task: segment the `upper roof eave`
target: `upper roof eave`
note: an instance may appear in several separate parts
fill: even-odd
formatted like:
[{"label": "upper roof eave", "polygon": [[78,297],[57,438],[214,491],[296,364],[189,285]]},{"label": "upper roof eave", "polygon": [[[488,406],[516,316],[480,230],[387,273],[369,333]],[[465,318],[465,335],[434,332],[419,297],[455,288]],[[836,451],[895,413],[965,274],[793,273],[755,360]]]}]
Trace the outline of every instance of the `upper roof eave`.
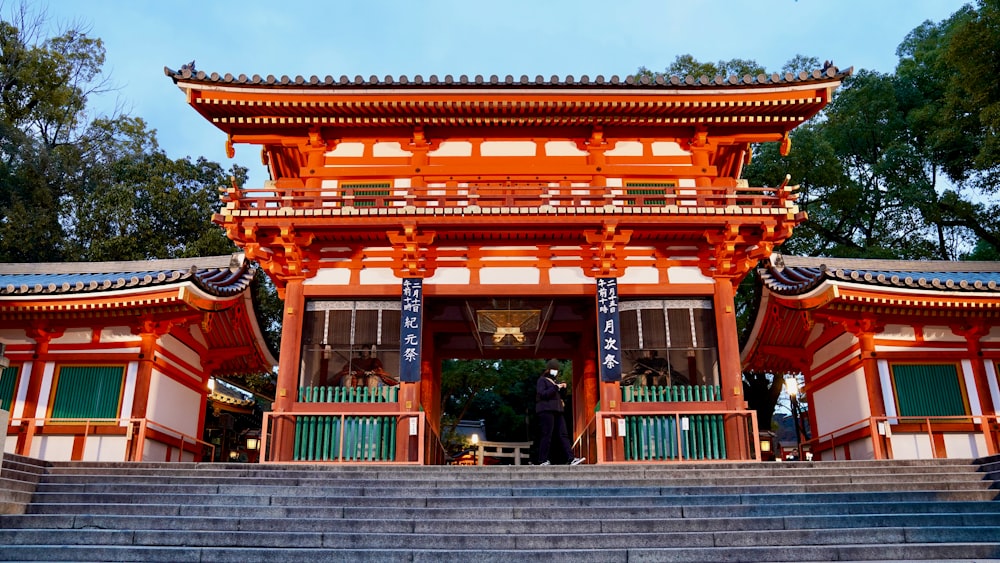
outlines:
[{"label": "upper roof eave", "polygon": [[576,79],[571,75],[561,79],[556,76],[546,79],[540,75],[531,80],[526,74],[517,79],[510,75],[501,79],[495,75],[488,78],[478,75],[472,78],[465,75],[455,78],[449,75],[440,80],[435,74],[425,80],[420,74],[411,79],[404,75],[398,77],[386,76],[381,79],[373,75],[366,79],[360,75],[350,78],[345,75],[335,78],[331,75],[321,78],[315,75],[307,78],[300,75],[295,77],[269,75],[265,77],[256,74],[251,76],[213,73],[195,70],[185,65],[179,71],[164,67],[164,73],[177,85],[203,86],[219,86],[243,88],[290,89],[328,91],[364,89],[368,90],[401,89],[419,91],[430,89],[473,89],[486,91],[500,89],[576,90],[580,89],[597,90],[601,89],[666,91],[679,90],[696,92],[702,90],[750,90],[775,87],[835,85],[853,73],[853,67],[843,70],[831,65],[811,72],[766,74],[737,76],[695,77],[662,76],[655,79],[613,76],[606,79],[601,74],[592,80],[586,75]]},{"label": "upper roof eave", "polygon": [[840,284],[844,283],[857,284],[908,292],[965,292],[971,294],[1000,295],[1000,262],[913,261],[784,256],[776,253],[761,271],[762,282],[772,292],[787,296],[801,296],[811,292],[824,283]]},{"label": "upper roof eave", "polygon": [[231,255],[178,259],[106,262],[88,262],[0,264],[0,297],[13,297],[17,298],[62,295],[69,297],[82,294],[160,287],[173,284],[189,282],[207,294],[216,297],[234,297],[247,289],[256,267],[240,252]]}]

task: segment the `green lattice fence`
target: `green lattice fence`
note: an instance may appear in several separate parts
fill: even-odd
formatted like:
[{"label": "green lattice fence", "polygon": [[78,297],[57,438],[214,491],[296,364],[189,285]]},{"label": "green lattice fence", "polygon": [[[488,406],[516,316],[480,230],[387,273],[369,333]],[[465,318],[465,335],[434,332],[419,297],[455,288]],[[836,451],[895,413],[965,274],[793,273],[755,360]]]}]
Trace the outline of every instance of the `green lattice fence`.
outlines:
[{"label": "green lattice fence", "polygon": [[354,416],[317,415],[296,417],[294,452],[294,461],[394,461],[396,456],[397,416]]}]

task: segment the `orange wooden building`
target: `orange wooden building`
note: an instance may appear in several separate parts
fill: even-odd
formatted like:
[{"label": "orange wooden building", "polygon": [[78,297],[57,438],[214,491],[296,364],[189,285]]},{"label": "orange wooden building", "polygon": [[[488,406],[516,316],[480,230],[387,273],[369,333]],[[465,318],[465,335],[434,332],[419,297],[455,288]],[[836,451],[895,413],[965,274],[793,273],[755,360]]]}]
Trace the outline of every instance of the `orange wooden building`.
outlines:
[{"label": "orange wooden building", "polygon": [[742,353],[746,368],[781,373],[803,373],[808,397],[808,421],[813,434],[806,444],[820,460],[953,457],[959,459],[997,454],[1000,351],[1000,263],[872,260],[783,256],[775,254],[761,271],[763,288],[751,336]]},{"label": "orange wooden building", "polygon": [[271,371],[275,363],[260,334],[249,289],[256,267],[241,254],[214,257],[105,263],[0,264],[0,339],[8,366],[0,371],[0,408],[11,414],[4,451],[49,460],[152,461],[186,461],[207,459],[211,446],[202,441],[210,379],[217,376],[239,383],[244,375]]},{"label": "orange wooden building", "polygon": [[272,177],[260,187],[232,186],[224,195],[225,208],[214,219],[272,277],[285,303],[277,395],[269,424],[268,460],[335,460],[423,463],[439,462],[440,362],[443,358],[558,358],[572,361],[575,448],[592,462],[756,459],[754,420],[743,399],[733,297],[735,285],[803,220],[792,186],[751,187],[740,176],[754,142],[779,142],[787,152],[791,130],[820,111],[847,73],[832,67],[810,73],[733,77],[630,79],[595,77],[269,77],[209,74],[184,67],[164,71],[184,93],[188,104],[223,132],[231,154],[238,145],[257,145]]}]

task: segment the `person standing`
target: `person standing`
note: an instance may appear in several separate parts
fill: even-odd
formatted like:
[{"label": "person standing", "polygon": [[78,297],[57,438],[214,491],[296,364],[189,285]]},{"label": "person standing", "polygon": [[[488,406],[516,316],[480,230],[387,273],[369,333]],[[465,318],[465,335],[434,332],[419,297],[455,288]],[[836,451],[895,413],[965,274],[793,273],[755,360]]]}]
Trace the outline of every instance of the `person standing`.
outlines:
[{"label": "person standing", "polygon": [[564,416],[564,402],[559,392],[566,388],[566,383],[558,382],[557,379],[561,365],[558,360],[549,360],[546,369],[538,379],[536,389],[536,402],[535,409],[538,417],[539,427],[539,435],[538,457],[539,465],[551,465],[549,458],[552,443],[555,438],[557,447],[562,448],[566,460],[571,460],[568,465],[577,465],[583,462],[585,458],[575,458],[572,449]]}]

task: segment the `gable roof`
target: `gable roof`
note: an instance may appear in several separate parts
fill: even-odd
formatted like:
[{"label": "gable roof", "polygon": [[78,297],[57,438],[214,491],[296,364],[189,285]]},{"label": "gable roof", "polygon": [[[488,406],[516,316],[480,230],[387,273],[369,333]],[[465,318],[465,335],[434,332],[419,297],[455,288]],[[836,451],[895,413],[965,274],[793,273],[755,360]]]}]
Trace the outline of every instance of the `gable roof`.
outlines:
[{"label": "gable roof", "polygon": [[1000,293],[1000,262],[912,261],[802,257],[774,255],[766,268],[760,270],[763,283],[771,291],[784,295],[800,295],[811,291],[826,281],[841,282],[906,290],[955,291],[978,293]]},{"label": "gable roof", "polygon": [[190,282],[207,294],[218,297],[227,297],[237,295],[247,289],[256,268],[240,254],[184,259],[104,262],[28,263],[0,263],[0,298],[52,295],[65,295],[97,293],[126,289],[160,287]]}]

